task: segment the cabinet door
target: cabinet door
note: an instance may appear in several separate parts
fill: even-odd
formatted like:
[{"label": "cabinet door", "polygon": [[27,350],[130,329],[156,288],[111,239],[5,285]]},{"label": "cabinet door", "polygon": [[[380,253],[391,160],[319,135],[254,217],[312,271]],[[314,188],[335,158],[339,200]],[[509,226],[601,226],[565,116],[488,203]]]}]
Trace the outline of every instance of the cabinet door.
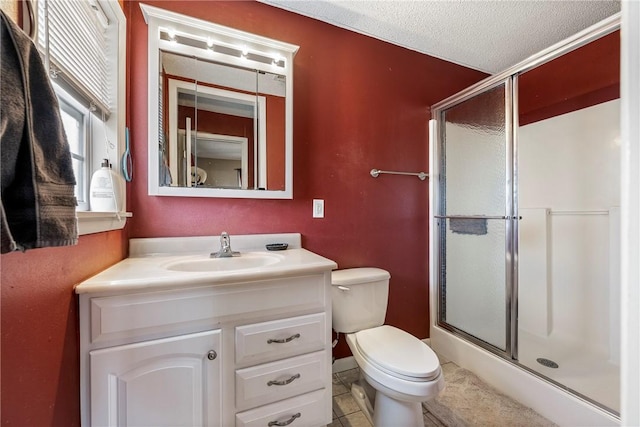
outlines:
[{"label": "cabinet door", "polygon": [[221,338],[220,330],[199,333],[98,350],[90,352],[91,376],[91,423],[93,427],[102,426],[127,427],[140,426],[217,426],[221,425]]}]

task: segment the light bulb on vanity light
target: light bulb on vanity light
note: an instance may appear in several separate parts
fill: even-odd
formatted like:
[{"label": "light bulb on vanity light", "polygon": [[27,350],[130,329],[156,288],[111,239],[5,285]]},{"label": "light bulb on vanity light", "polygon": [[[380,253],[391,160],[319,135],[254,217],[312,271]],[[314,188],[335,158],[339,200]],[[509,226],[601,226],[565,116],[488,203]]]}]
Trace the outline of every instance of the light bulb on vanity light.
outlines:
[{"label": "light bulb on vanity light", "polygon": [[275,56],[272,63],[275,66],[280,66],[281,61],[283,63],[282,67],[286,66],[285,65],[285,58],[281,56],[277,55],[279,56]]},{"label": "light bulb on vanity light", "polygon": [[169,39],[169,41],[173,43],[177,43],[176,34],[175,30],[171,29],[170,28],[167,32]]}]

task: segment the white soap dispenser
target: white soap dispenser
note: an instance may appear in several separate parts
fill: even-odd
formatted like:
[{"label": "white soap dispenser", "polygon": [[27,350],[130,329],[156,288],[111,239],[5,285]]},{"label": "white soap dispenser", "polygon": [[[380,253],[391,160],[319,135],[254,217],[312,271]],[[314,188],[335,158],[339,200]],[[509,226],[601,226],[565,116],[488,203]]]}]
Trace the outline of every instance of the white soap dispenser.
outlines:
[{"label": "white soap dispenser", "polygon": [[116,212],[123,209],[123,195],[121,179],[112,169],[108,159],[104,159],[101,164],[101,168],[92,175],[90,186],[90,207],[91,211],[104,212]]}]

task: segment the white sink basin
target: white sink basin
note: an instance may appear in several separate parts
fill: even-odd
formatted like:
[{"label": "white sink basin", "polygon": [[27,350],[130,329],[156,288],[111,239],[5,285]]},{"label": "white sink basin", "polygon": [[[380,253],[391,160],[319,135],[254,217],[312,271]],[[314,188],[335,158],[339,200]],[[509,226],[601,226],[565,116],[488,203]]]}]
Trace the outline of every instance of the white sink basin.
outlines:
[{"label": "white sink basin", "polygon": [[240,270],[254,269],[272,265],[281,261],[282,257],[278,255],[258,252],[256,253],[242,253],[239,257],[221,258],[200,258],[176,261],[170,263],[165,266],[166,269],[174,271],[193,272],[226,272]]}]

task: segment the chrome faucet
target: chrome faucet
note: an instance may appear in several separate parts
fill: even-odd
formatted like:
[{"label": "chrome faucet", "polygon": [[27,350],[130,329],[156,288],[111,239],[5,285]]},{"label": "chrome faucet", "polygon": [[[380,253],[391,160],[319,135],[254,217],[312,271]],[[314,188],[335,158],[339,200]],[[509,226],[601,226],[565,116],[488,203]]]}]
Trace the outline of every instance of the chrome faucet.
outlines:
[{"label": "chrome faucet", "polygon": [[220,242],[221,246],[220,247],[220,251],[211,253],[210,256],[212,258],[224,258],[229,257],[240,256],[240,252],[232,251],[231,247],[229,234],[226,232],[221,232]]}]

